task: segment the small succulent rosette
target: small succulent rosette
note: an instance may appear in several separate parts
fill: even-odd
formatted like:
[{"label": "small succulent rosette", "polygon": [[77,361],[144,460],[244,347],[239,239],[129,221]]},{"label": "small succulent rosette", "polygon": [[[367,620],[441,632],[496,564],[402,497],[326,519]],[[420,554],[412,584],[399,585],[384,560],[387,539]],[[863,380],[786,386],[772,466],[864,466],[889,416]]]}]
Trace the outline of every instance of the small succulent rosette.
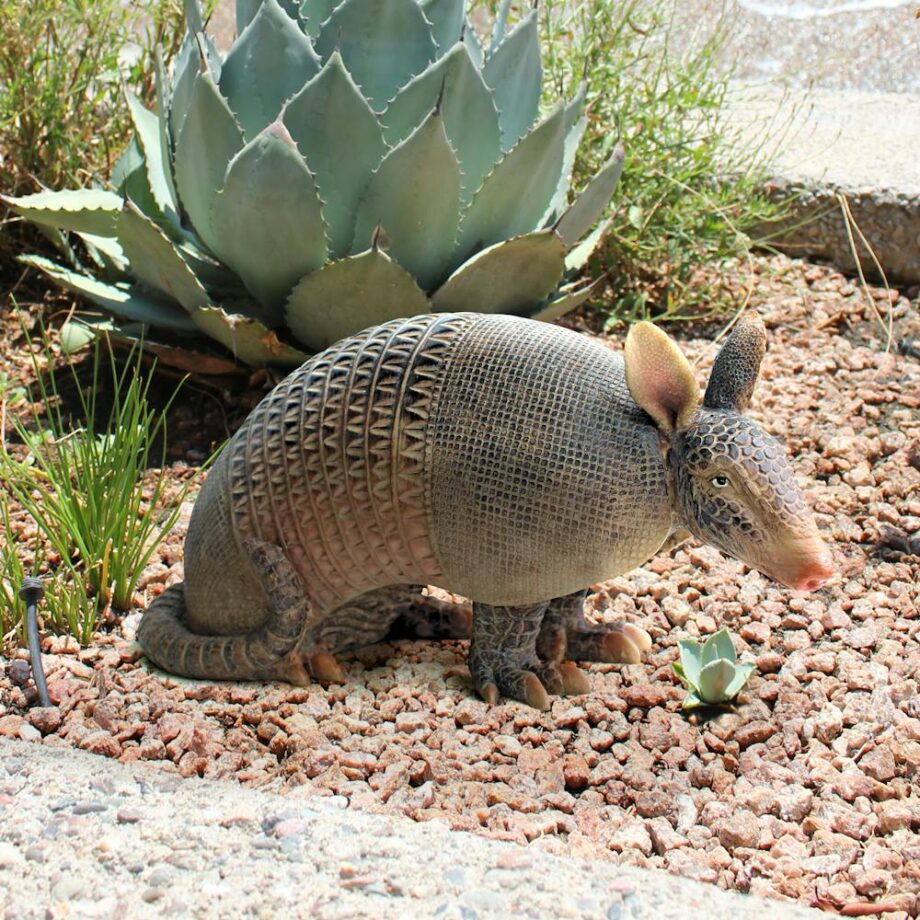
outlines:
[{"label": "small succulent rosette", "polygon": [[735,648],[728,630],[723,628],[702,642],[691,639],[679,640],[680,661],[673,664],[674,671],[689,691],[681,707],[686,710],[732,702],[744,686],[755,669],[755,664],[738,662]]}]

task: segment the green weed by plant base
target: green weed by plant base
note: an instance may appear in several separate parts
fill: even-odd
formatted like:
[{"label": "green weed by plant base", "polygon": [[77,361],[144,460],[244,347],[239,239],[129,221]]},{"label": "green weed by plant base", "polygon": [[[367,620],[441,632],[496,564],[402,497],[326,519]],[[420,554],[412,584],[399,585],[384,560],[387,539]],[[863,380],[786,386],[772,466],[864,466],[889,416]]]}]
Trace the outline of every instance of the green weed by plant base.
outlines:
[{"label": "green weed by plant base", "polygon": [[[72,365],[69,370],[79,391],[80,417],[75,428],[61,409],[57,373],[50,369],[45,380],[37,371],[39,398],[31,404],[31,425],[15,422],[16,433],[28,450],[26,458],[15,457],[5,446],[0,454],[3,477],[12,496],[33,518],[54,552],[73,567],[98,613],[108,605],[120,610],[128,609],[141,572],[155,550],[160,535],[170,529],[178,517],[181,504],[193,481],[188,480],[172,493],[165,468],[165,414],[172,399],[160,413],[149,402],[150,375],[144,374],[138,349],[119,368],[112,359],[110,376],[102,373],[102,358],[107,346],[97,343],[93,349],[91,384],[84,392]],[[102,419],[98,399],[104,387],[113,395],[112,409]],[[59,619],[81,622],[75,610],[68,611],[59,605]],[[83,642],[90,631],[82,628],[74,631]]]},{"label": "green weed by plant base", "polygon": [[[73,635],[83,644],[89,643],[100,613],[100,598],[90,597],[80,573],[69,560],[61,560],[60,564],[43,575],[44,598],[39,606],[39,619],[44,629]],[[18,593],[26,574],[39,574],[44,565],[41,548],[36,553],[30,572],[17,552],[17,532],[13,525],[7,496],[0,492],[0,645],[10,642],[21,647],[26,645],[25,605]]]},{"label": "green weed by plant base", "polygon": [[[122,79],[144,99],[152,99],[153,48],[160,46],[167,58],[176,51],[184,30],[180,0],[156,0],[148,4],[125,3],[120,0],[0,0],[0,19],[3,23],[3,39],[0,43],[0,188],[8,195],[36,191],[36,181],[48,186],[81,184],[108,174],[130,135],[130,118],[123,98]],[[19,246],[17,238],[22,223],[0,227],[0,258]]]},{"label": "green weed by plant base", "polygon": [[590,109],[585,138],[575,162],[576,185],[581,184],[610,153],[622,129],[627,157],[607,240],[598,258],[611,273],[612,317],[631,318],[653,314],[674,318],[709,302],[714,292],[698,280],[700,267],[743,257],[750,248],[749,231],[778,217],[784,207],[766,198],[761,185],[769,160],[765,147],[753,156],[724,117],[730,73],[719,61],[728,33],[727,15],[700,24],[700,34],[676,44],[675,0],[583,0],[577,3],[547,0],[541,3],[546,67],[551,96],[586,79]]}]

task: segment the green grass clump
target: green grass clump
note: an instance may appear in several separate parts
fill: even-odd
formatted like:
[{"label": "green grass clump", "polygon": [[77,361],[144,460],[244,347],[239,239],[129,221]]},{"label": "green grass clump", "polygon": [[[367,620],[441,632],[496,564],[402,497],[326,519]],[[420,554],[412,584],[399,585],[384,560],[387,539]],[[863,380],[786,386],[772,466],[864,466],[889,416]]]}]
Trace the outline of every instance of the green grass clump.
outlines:
[{"label": "green grass clump", "polygon": [[[132,128],[122,92],[122,79],[148,103],[153,97],[153,53],[158,45],[167,59],[176,51],[185,31],[180,0],[155,0],[147,5],[111,0],[0,0],[0,21],[4,22],[0,51],[0,189],[8,196],[38,191],[39,183],[53,187],[88,185],[98,177],[107,176],[129,138]],[[21,248],[21,222],[13,223],[0,211],[0,259],[9,266],[10,253]]]},{"label": "green grass clump", "polygon": [[782,205],[772,202],[762,190],[770,159],[765,146],[752,154],[725,117],[732,63],[724,61],[730,23],[726,15],[698,25],[695,35],[686,36],[686,22],[677,22],[675,0],[581,0],[577,3],[545,0],[541,4],[545,54],[547,102],[554,102],[561,90],[586,81],[590,112],[586,133],[575,163],[576,184],[585,182],[612,151],[621,131],[628,158],[615,195],[612,227],[599,257],[601,268],[610,270],[611,319],[656,316],[674,318],[714,306],[715,291],[700,279],[700,268],[727,263],[749,253],[752,230],[780,217]]},{"label": "green grass clump", "polygon": [[[12,425],[26,452],[14,451],[7,443],[0,446],[0,475],[8,492],[3,505],[4,550],[0,551],[0,576],[8,604],[25,571],[15,552],[15,535],[9,515],[9,498],[25,511],[35,523],[56,562],[45,598],[53,628],[73,633],[82,642],[87,642],[100,614],[108,607],[123,611],[130,608],[140,574],[154,552],[160,539],[175,523],[193,478],[173,489],[165,465],[165,415],[176,393],[161,411],[152,407],[149,397],[151,375],[144,372],[139,349],[119,366],[104,344],[94,344],[89,386],[83,386],[73,365],[67,367],[78,395],[78,411],[73,419],[62,410],[60,382],[50,352],[46,356],[49,369],[43,377],[35,360],[37,397],[29,403],[28,424],[16,419]],[[22,604],[13,603],[3,624],[4,633],[22,629]],[[101,410],[100,393],[112,400],[108,413]],[[33,569],[38,570],[44,561],[38,552]],[[103,371],[103,356],[108,357],[109,373]]]}]

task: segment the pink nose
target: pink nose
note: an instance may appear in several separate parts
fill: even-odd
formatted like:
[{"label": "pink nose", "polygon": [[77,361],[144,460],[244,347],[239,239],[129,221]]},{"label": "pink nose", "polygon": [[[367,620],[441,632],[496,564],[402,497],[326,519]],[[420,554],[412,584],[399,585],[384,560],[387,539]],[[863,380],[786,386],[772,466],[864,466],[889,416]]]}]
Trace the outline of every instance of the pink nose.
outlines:
[{"label": "pink nose", "polygon": [[792,585],[796,590],[809,592],[816,590],[825,584],[835,573],[834,565],[829,554],[825,552],[818,556],[809,559],[794,577]]}]

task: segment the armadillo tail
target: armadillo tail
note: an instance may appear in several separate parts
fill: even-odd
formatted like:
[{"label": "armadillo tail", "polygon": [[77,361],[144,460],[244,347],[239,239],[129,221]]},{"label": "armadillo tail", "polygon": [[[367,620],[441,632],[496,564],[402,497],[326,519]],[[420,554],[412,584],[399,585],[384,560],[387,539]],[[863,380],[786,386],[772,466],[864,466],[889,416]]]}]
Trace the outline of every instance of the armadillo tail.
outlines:
[{"label": "armadillo tail", "polygon": [[263,626],[249,634],[224,636],[206,636],[191,632],[184,623],[185,607],[184,591],[181,584],[170,587],[154,601],[143,616],[136,638],[147,657],[161,668],[177,675],[198,679],[255,680],[280,679],[299,684],[308,682],[309,678],[296,654],[298,642],[310,619],[310,604],[296,584],[287,565],[275,556],[281,553],[269,543],[251,547],[254,556],[269,564],[263,571],[263,586],[266,590],[270,613]]}]

